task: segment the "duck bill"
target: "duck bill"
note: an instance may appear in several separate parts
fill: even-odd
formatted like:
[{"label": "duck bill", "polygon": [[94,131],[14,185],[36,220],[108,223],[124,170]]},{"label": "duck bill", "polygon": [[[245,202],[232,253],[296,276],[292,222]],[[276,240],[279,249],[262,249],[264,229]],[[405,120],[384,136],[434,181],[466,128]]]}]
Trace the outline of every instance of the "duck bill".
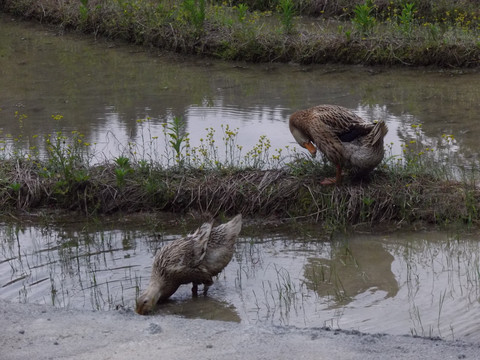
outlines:
[{"label": "duck bill", "polygon": [[316,157],[316,154],[317,150],[315,146],[310,142],[307,142],[302,145],[310,152],[310,153],[312,157]]}]

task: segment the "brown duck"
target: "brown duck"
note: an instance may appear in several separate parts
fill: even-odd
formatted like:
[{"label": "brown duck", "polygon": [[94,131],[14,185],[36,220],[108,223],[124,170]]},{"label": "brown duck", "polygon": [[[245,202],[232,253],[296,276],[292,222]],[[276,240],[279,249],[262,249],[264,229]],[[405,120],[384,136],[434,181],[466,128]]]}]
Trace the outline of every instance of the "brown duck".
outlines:
[{"label": "brown duck", "polygon": [[138,298],[136,304],[136,312],[142,315],[146,314],[154,308],[158,301],[164,300],[172,296],[181,284],[193,283],[192,295],[197,296],[198,284],[203,284],[203,292],[206,296],[209,287],[213,284],[212,278],[221,272],[229,263],[233,255],[236,240],[242,225],[242,216],[239,214],[226,223],[212,228],[212,222],[205,223],[193,233],[183,238],[175,240],[159,249],[154,259],[149,285]]},{"label": "brown duck", "polygon": [[367,122],[351,111],[343,107],[334,105],[320,105],[308,109],[295,112],[290,116],[289,127],[292,134],[298,144],[307,149],[314,158],[318,148],[336,167],[336,177],[324,179],[321,184],[340,184],[342,179],[342,167],[350,168],[352,173],[357,176],[364,176],[374,169],[382,160],[384,156],[383,140],[389,129],[383,120],[373,123]]}]

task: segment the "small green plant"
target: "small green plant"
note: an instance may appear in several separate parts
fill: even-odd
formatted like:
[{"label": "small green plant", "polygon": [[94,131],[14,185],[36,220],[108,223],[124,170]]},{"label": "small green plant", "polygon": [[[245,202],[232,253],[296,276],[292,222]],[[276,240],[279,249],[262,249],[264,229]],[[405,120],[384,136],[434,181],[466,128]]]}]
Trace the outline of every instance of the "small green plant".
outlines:
[{"label": "small green plant", "polygon": [[352,20],[356,27],[360,31],[364,34],[367,34],[372,29],[376,22],[376,20],[373,14],[374,6],[372,0],[368,0],[363,4],[359,4],[355,6],[354,10],[354,17]]},{"label": "small green plant", "polygon": [[294,27],[294,23],[293,19],[295,14],[295,5],[293,1],[294,0],[279,0],[278,9],[279,9],[280,17],[281,22],[283,27],[283,31],[288,34],[292,32]]},{"label": "small green plant", "polygon": [[190,22],[195,28],[197,34],[203,32],[204,27],[204,23],[206,15],[206,4],[205,0],[183,0],[182,5],[182,9],[187,22]]},{"label": "small green plant", "polygon": [[415,3],[405,3],[402,9],[401,13],[398,18],[400,25],[401,30],[406,34],[410,34],[412,30],[413,23],[414,17],[414,13]]},{"label": "small green plant", "polygon": [[[91,144],[84,141],[84,136],[77,131],[72,131],[72,137],[65,136],[60,130],[55,133],[49,134],[46,138],[47,164],[43,168],[42,175],[46,177],[60,177],[65,185],[77,181],[82,181],[88,179],[88,175],[85,169],[88,165],[88,148]],[[64,116],[58,115],[51,116],[56,120],[59,120]]]},{"label": "small green plant", "polygon": [[80,0],[79,10],[80,18],[81,23],[85,23],[87,20],[89,15],[88,0]]},{"label": "small green plant", "polygon": [[115,158],[115,162],[119,167],[126,168],[130,168],[130,160],[126,157],[122,156]]},{"label": "small green plant", "polygon": [[21,188],[21,184],[16,182],[15,182],[11,184],[10,183],[10,188],[16,193],[18,193],[19,192]]},{"label": "small green plant", "polygon": [[242,3],[240,4],[239,4],[235,7],[236,13],[238,20],[240,23],[244,23],[246,19],[248,12],[248,6]]},{"label": "small green plant", "polygon": [[133,170],[130,165],[130,160],[126,157],[120,156],[115,159],[116,167],[114,171],[116,176],[117,186],[122,188],[125,184],[125,179],[126,175],[133,172]]},{"label": "small green plant", "polygon": [[183,165],[184,161],[184,157],[182,153],[188,139],[189,134],[185,132],[186,125],[184,121],[179,117],[174,117],[171,123],[167,128],[168,131],[167,134],[169,138],[169,143],[175,152],[175,157],[176,161],[179,165]]},{"label": "small green plant", "polygon": [[352,31],[349,30],[345,31],[345,35],[347,42],[350,42],[351,38],[351,32]]}]

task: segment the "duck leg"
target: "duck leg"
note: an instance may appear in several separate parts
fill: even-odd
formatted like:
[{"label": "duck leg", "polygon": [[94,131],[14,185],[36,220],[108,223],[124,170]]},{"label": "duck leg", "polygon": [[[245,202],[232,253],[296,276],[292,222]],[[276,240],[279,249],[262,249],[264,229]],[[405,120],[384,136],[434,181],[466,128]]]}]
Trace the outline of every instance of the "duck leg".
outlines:
[{"label": "duck leg", "polygon": [[198,285],[197,283],[193,283],[192,290],[192,297],[198,297]]},{"label": "duck leg", "polygon": [[210,279],[209,281],[203,283],[204,287],[203,288],[203,295],[206,296],[209,288],[213,283],[214,282]]},{"label": "duck leg", "polygon": [[209,285],[204,284],[203,291],[203,295],[206,296],[207,296],[208,288],[209,290]]},{"label": "duck leg", "polygon": [[340,185],[342,181],[342,170],[341,165],[337,164],[336,167],[336,177],[334,178],[326,178],[322,181],[321,182],[322,185],[334,185],[332,184]]}]

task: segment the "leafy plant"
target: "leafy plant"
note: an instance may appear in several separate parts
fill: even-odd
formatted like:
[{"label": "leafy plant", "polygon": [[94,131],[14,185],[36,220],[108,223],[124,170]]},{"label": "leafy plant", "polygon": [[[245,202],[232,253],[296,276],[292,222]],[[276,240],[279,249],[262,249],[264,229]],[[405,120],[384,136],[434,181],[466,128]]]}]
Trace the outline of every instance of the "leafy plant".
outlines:
[{"label": "leafy plant", "polygon": [[21,188],[21,184],[17,182],[15,182],[10,184],[10,188],[16,193],[18,193],[19,192]]},{"label": "leafy plant", "polygon": [[360,4],[356,5],[353,11],[355,16],[352,20],[358,30],[365,34],[369,32],[373,27],[377,21],[373,15],[372,16],[374,8],[372,0],[367,0],[364,4]]},{"label": "leafy plant", "polygon": [[125,179],[126,175],[133,172],[133,170],[130,165],[130,160],[126,157],[120,156],[115,159],[115,162],[117,165],[114,171],[116,176],[117,185],[122,188],[125,184]]},{"label": "leafy plant", "polygon": [[185,127],[186,129],[185,122],[179,117],[174,117],[171,124],[167,128],[168,132],[167,134],[170,139],[169,143],[175,152],[175,157],[178,164],[183,165],[184,159],[182,152],[189,134],[185,132]]},{"label": "leafy plant", "polygon": [[402,31],[407,34],[411,33],[414,17],[414,12],[415,3],[405,3],[399,16],[399,20]]},{"label": "leafy plant", "polygon": [[115,158],[115,162],[119,167],[126,168],[130,168],[130,160],[126,157],[122,156]]},{"label": "leafy plant", "polygon": [[206,7],[205,0],[183,0],[182,4],[182,8],[187,21],[193,24],[197,33],[203,32],[206,13]]},{"label": "leafy plant", "polygon": [[294,18],[295,12],[295,6],[293,0],[279,0],[279,4],[278,7],[280,14],[280,19],[283,27],[283,31],[288,34],[292,32],[294,27],[293,16]]},{"label": "leafy plant", "polygon": [[87,20],[89,15],[88,0],[80,0],[79,11],[81,23],[85,23]]},{"label": "leafy plant", "polygon": [[237,16],[239,22],[242,23],[245,21],[248,11],[248,6],[242,3],[240,4],[239,4],[235,7]]},{"label": "leafy plant", "polygon": [[83,135],[73,130],[71,139],[59,131],[53,134],[49,134],[46,139],[46,149],[48,157],[48,165],[43,168],[42,174],[47,177],[56,177],[60,176],[64,180],[65,184],[76,181],[89,179],[83,167],[88,163],[87,157],[88,153],[87,149],[90,144],[83,141]]}]

